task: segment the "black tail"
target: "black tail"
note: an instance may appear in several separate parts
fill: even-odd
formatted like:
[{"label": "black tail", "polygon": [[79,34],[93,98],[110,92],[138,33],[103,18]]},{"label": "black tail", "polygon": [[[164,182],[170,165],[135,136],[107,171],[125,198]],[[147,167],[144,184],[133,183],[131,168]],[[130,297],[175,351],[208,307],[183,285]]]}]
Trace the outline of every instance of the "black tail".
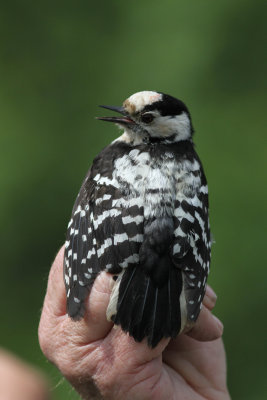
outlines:
[{"label": "black tail", "polygon": [[122,329],[130,334],[136,341],[140,342],[147,336],[148,343],[153,349],[163,337],[176,337],[180,330],[181,326],[180,301],[179,300],[182,288],[182,278],[180,270],[171,265],[169,267],[168,279],[161,285],[156,285],[154,281],[145,272],[143,268],[139,265],[127,268],[123,274],[119,288],[119,294],[117,306],[117,313],[112,318],[115,324],[121,325]]}]

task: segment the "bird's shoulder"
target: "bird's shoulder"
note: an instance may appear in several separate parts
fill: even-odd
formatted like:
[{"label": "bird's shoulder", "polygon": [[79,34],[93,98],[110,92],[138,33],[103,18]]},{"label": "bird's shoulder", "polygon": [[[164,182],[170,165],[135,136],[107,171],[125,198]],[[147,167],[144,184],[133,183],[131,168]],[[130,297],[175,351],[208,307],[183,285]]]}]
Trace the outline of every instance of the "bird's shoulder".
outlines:
[{"label": "bird's shoulder", "polygon": [[187,175],[191,172],[201,183],[201,185],[206,185],[206,179],[201,162],[195,150],[192,142],[188,141],[184,141],[177,143],[167,144],[159,143],[151,145],[143,144],[133,146],[126,142],[117,140],[106,147],[96,156],[85,178],[78,197],[83,199],[84,202],[95,201],[98,194],[102,196],[107,190],[112,190],[112,196],[116,196],[116,192],[120,192],[120,195],[132,196],[136,196],[140,187],[146,183],[146,177],[151,177],[155,180],[159,177],[165,178],[161,182],[168,180],[171,185],[177,181],[177,195],[184,185],[179,182],[191,182]]}]

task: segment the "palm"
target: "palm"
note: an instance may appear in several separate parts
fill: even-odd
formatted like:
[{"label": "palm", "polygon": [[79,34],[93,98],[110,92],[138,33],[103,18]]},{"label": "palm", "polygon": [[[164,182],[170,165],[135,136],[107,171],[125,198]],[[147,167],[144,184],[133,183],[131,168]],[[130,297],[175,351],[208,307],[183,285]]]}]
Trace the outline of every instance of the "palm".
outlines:
[{"label": "palm", "polygon": [[220,399],[220,392],[225,397],[225,358],[223,345],[221,339],[210,342],[201,342],[193,339],[185,335],[181,335],[178,339],[172,341],[163,353],[163,367],[167,371],[169,376],[176,387],[173,393],[180,393],[181,399],[190,399],[213,398]]},{"label": "palm", "polygon": [[169,399],[178,400],[225,399],[229,399],[226,388],[225,375],[225,358],[223,345],[221,339],[210,342],[200,342],[189,337],[183,334],[176,339],[171,341],[163,352],[144,365],[141,373],[139,374],[140,382],[136,382],[136,386],[131,388],[131,392],[126,391],[122,398],[129,399],[138,398],[139,388],[141,384],[143,393],[146,393],[145,399],[152,399],[156,400]]}]

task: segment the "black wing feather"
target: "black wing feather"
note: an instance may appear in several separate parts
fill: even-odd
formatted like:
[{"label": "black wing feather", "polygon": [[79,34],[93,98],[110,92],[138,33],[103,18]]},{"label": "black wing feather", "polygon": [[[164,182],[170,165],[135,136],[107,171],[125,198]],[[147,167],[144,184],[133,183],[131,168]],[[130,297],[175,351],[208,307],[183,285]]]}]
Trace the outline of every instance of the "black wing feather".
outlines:
[{"label": "black wing feather", "polygon": [[173,248],[173,262],[184,272],[185,295],[187,306],[187,316],[188,320],[194,322],[197,318],[201,309],[201,305],[206,289],[206,283],[209,271],[211,243],[210,242],[210,235],[208,211],[208,197],[205,177],[203,171],[201,171],[202,185],[197,193],[193,197],[180,201],[176,200],[175,205],[176,212],[174,217],[175,237]]},{"label": "black wing feather", "polygon": [[67,312],[74,319],[80,319],[84,314],[84,302],[98,274],[103,270],[115,274],[120,273],[122,269],[131,264],[135,265],[139,258],[138,254],[143,235],[143,209],[135,205],[127,207],[121,207],[120,203],[116,204],[116,200],[124,199],[123,195],[117,188],[110,184],[102,184],[100,174],[96,180],[92,169],[83,184],[74,206],[70,225],[67,232],[64,269],[65,273],[65,282],[67,293]]}]

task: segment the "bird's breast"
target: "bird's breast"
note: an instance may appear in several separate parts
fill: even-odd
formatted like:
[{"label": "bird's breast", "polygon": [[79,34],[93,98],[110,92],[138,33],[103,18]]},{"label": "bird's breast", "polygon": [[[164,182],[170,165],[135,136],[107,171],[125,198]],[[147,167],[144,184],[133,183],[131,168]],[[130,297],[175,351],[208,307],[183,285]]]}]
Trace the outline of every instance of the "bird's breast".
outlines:
[{"label": "bird's breast", "polygon": [[193,162],[185,160],[178,162],[173,152],[164,152],[160,157],[156,157],[148,151],[141,151],[138,149],[133,149],[128,153],[116,159],[114,163],[113,177],[113,181],[117,182],[124,196],[134,198],[135,203],[139,203],[139,206],[144,208],[144,217],[160,217],[166,215],[170,216],[173,215],[174,209],[175,199],[180,198],[182,199],[188,195],[196,191],[200,184],[200,178],[197,172],[200,167],[196,160]]}]

